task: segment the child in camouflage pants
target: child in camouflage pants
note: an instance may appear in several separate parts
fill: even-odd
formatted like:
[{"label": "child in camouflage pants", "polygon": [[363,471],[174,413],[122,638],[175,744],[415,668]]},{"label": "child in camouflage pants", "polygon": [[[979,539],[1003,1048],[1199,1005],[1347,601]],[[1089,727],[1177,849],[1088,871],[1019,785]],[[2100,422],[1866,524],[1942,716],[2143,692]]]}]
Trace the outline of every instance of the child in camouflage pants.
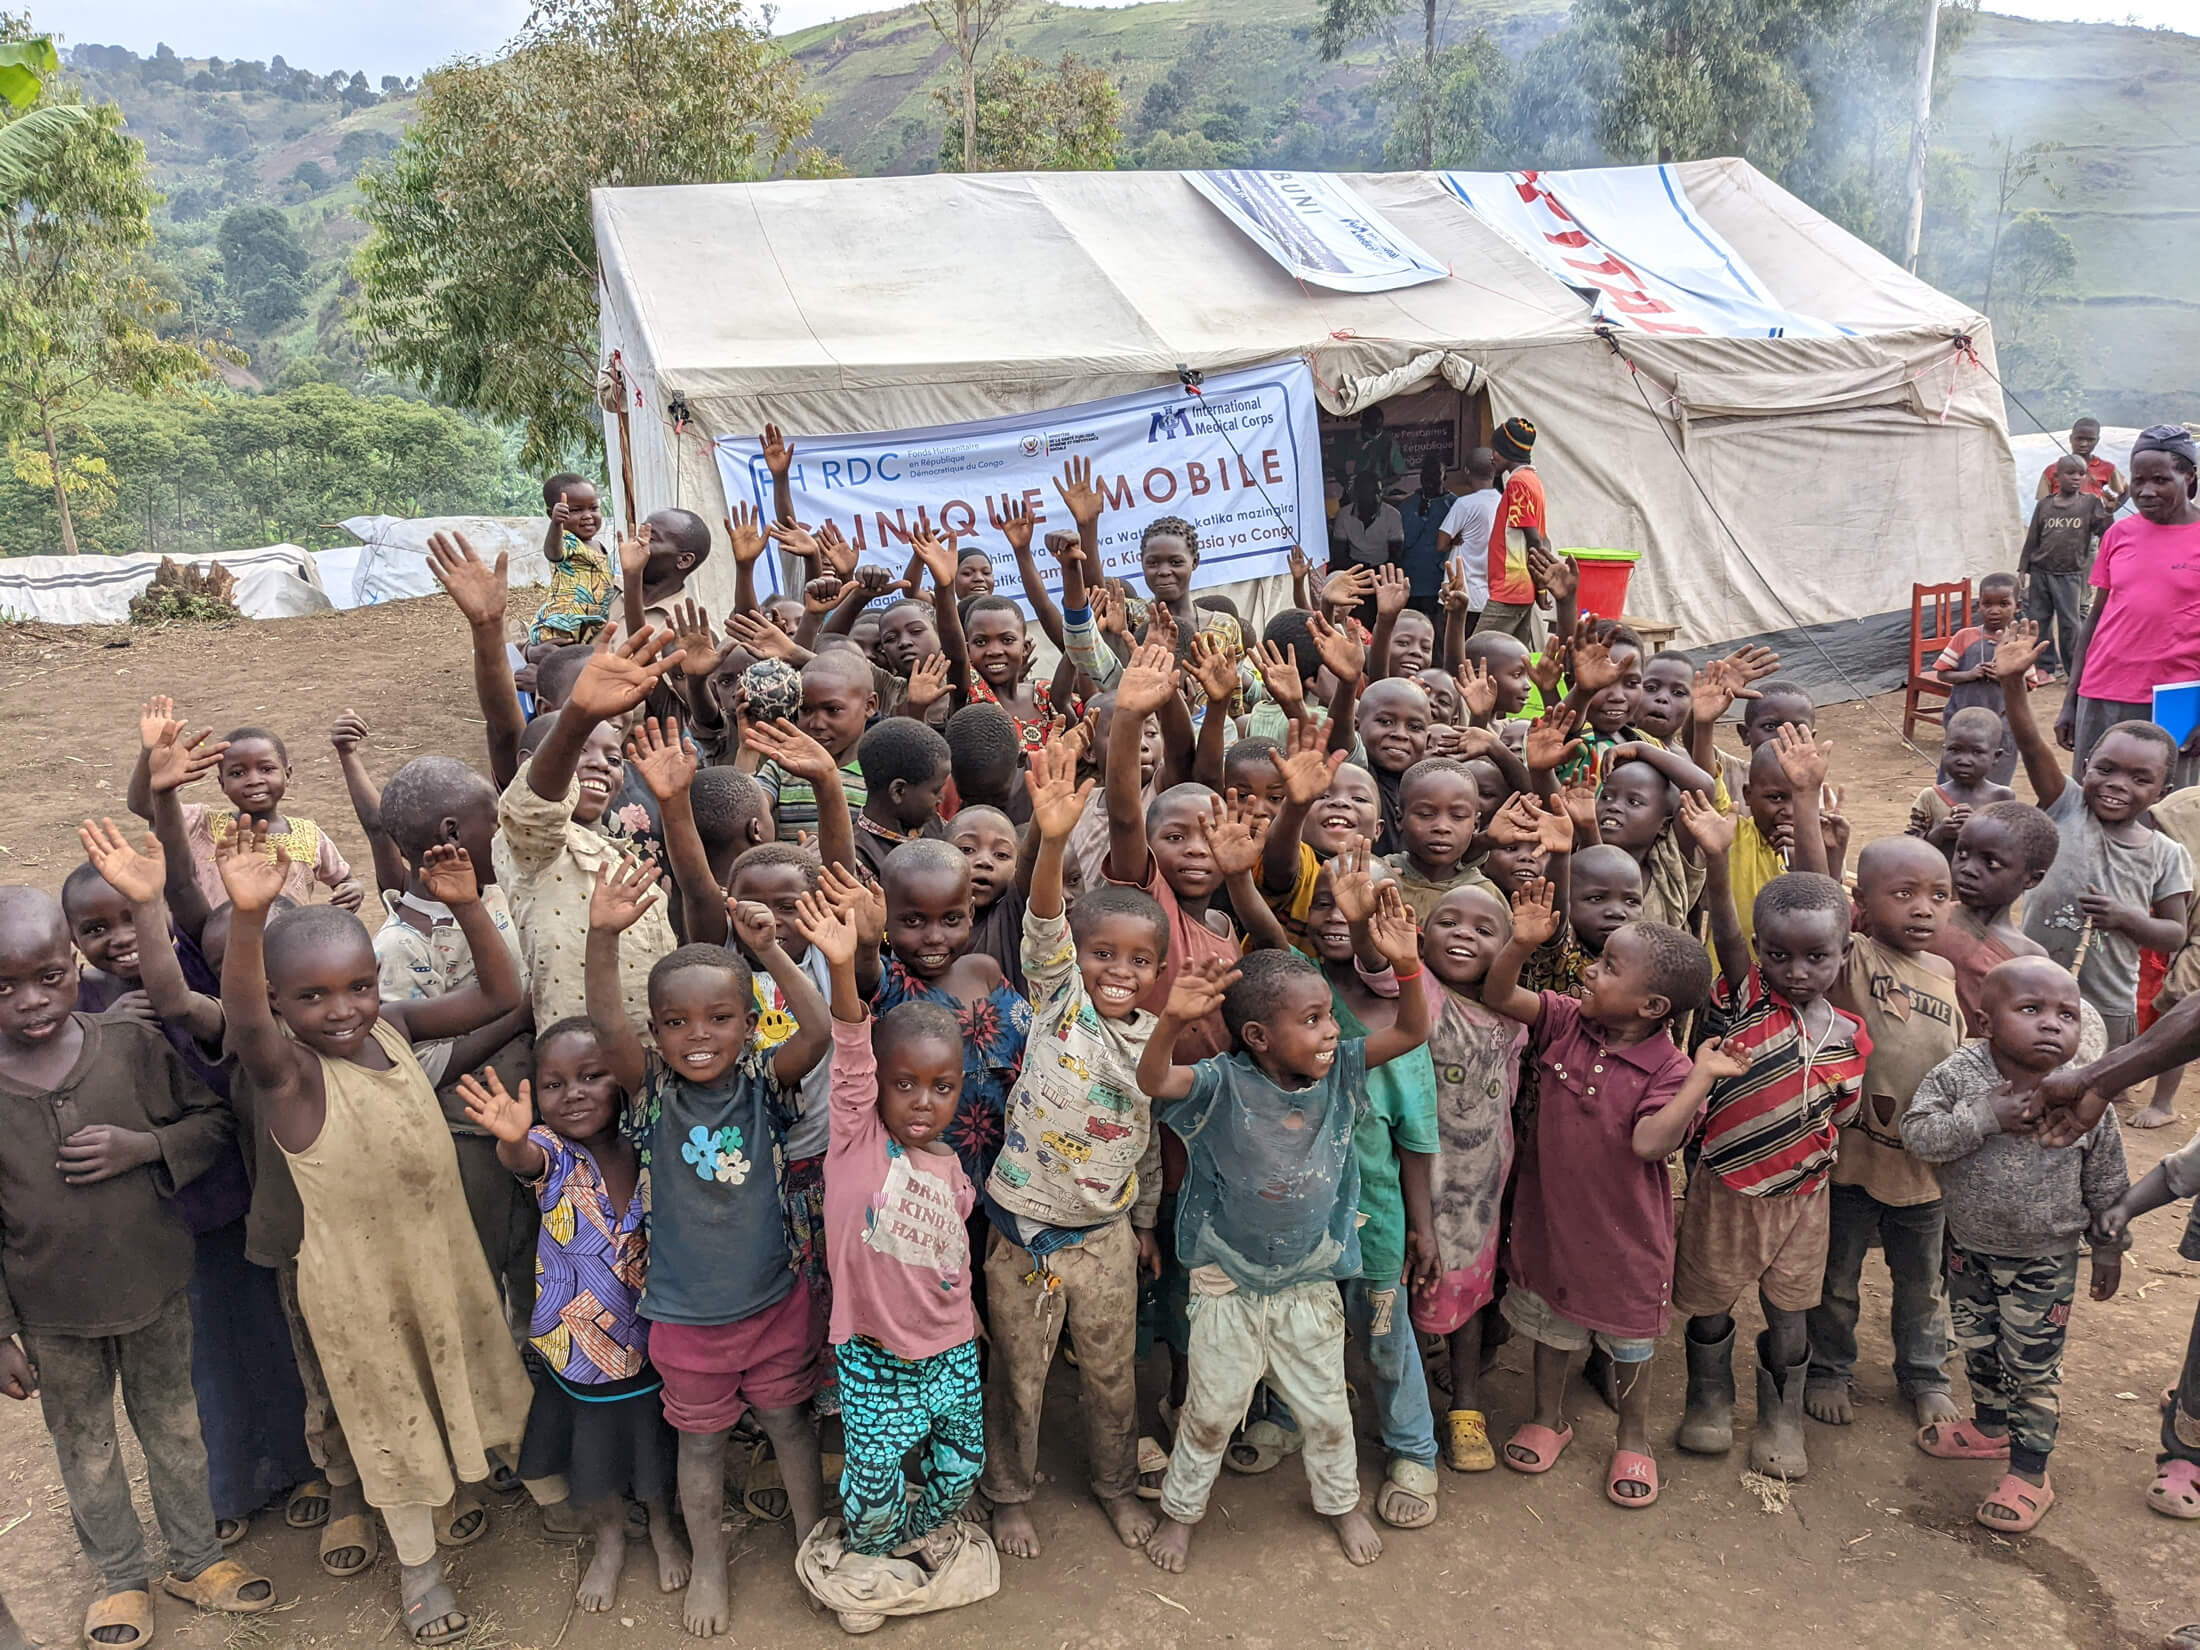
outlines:
[{"label": "child in camouflage pants", "polygon": [[1898,1126],[1912,1156],[1937,1166],[1950,1234],[1948,1293],[1954,1341],[1964,1354],[1974,1409],[1972,1420],[1928,1423],[1917,1434],[1920,1447],[1936,1458],[2009,1461],[2009,1470],[1975,1514],[1980,1524],[2003,1534],[2032,1530],[2055,1500],[2046,1468],[2058,1428],[2060,1361],[2075,1292],[2080,1238],[2094,1227],[2091,1296],[2104,1301],[2118,1288],[2124,1239],[2099,1228],[2130,1187],[2117,1120],[2112,1109],[2074,1148],[2045,1149],[2021,1116],[2026,1099],[2039,1078],[2074,1056],[2079,1030],[2079,993],[2073,976],[2043,956],[2002,962],[1981,983],[1988,1041],[1968,1043],[1928,1074]]}]

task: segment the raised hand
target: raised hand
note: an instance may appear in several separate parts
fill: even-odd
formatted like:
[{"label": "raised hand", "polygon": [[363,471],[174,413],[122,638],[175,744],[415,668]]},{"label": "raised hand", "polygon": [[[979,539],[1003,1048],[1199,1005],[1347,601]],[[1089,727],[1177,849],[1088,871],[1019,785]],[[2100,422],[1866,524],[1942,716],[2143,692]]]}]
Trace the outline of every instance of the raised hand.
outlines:
[{"label": "raised hand", "polygon": [[419,867],[419,874],[431,898],[445,905],[456,907],[473,903],[479,899],[478,881],[468,851],[455,843],[439,843],[426,848]]},{"label": "raised hand", "polygon": [[777,920],[770,907],[760,902],[728,898],[727,910],[734,935],[751,954],[760,958],[779,943]]},{"label": "raised hand", "polygon": [[1294,589],[1300,588],[1304,582],[1310,580],[1314,570],[1313,565],[1301,546],[1293,544],[1288,551],[1288,571],[1293,581]]},{"label": "raised hand", "polygon": [[[1045,534],[1043,542],[1046,549],[1060,567],[1066,569],[1070,563],[1084,561],[1080,537],[1076,532],[1063,529],[1054,529]],[[1096,591],[1088,584],[1088,595],[1097,595]]]},{"label": "raised hand", "polygon": [[1065,734],[1051,741],[1029,760],[1024,777],[1031,804],[1031,822],[1045,841],[1065,840],[1083,815],[1096,780],[1088,778],[1080,784],[1076,776],[1082,747]]},{"label": "raised hand", "polygon": [[92,865],[107,882],[134,904],[146,903],[162,895],[165,876],[165,854],[154,834],[144,835],[141,848],[134,849],[110,819],[103,818],[96,822],[86,818],[77,834]]},{"label": "raised hand", "polygon": [[1299,671],[1295,645],[1280,649],[1271,641],[1264,640],[1253,653],[1255,664],[1268,695],[1291,720],[1296,721],[1304,708],[1304,683]]},{"label": "raised hand", "polygon": [[1157,640],[1150,640],[1136,647],[1116,687],[1116,706],[1118,714],[1128,714],[1140,719],[1157,712],[1176,694],[1176,670],[1172,649]]},{"label": "raised hand", "polygon": [[1373,914],[1376,902],[1375,887],[1370,868],[1372,845],[1365,836],[1353,836],[1341,846],[1329,866],[1334,901],[1339,912],[1351,924],[1366,922]]},{"label": "raised hand", "polygon": [[1319,606],[1323,617],[1330,611],[1355,609],[1376,595],[1376,581],[1374,569],[1355,565],[1334,571],[1324,583],[1318,595]]},{"label": "raised hand", "polygon": [[1213,799],[1207,812],[1193,816],[1215,860],[1216,868],[1226,879],[1250,871],[1260,864],[1269,823],[1253,814],[1233,786],[1225,799]]},{"label": "raised hand", "polygon": [[568,492],[561,490],[556,504],[551,507],[549,513],[550,520],[557,526],[561,534],[569,532],[573,513],[570,506]]},{"label": "raised hand", "polygon": [[1219,706],[1227,705],[1237,692],[1239,684],[1235,657],[1226,643],[1215,632],[1203,631],[1193,636],[1190,652],[1191,669],[1210,703]]},{"label": "raised hand", "polygon": [[607,861],[598,868],[588,910],[591,929],[622,933],[641,917],[658,898],[656,888],[660,874],[656,867],[642,859],[622,858],[615,862]]},{"label": "raised hand", "polygon": [[1589,695],[1599,693],[1619,680],[1622,668],[1611,658],[1609,644],[1592,638],[1585,625],[1577,630],[1571,646],[1571,676],[1576,688]]},{"label": "raised hand", "polygon": [[1756,690],[1747,687],[1738,669],[1728,660],[1711,660],[1696,671],[1690,694],[1691,715],[1698,727],[1709,726],[1723,716],[1736,698],[1745,695],[1757,697]]},{"label": "raised hand", "polygon": [[957,557],[954,547],[938,538],[920,510],[918,523],[911,531],[910,548],[937,588],[945,590],[952,589],[957,566]]},{"label": "raised hand", "polygon": [[1174,658],[1180,646],[1180,628],[1173,612],[1163,604],[1151,602],[1145,604],[1146,620],[1146,641],[1166,647]]},{"label": "raised hand", "polygon": [[815,538],[830,570],[843,580],[855,577],[860,556],[836,524],[828,520],[817,529]]},{"label": "raised hand", "polygon": [[762,556],[766,543],[766,527],[758,511],[747,502],[734,502],[729,507],[730,513],[723,521],[727,534],[732,555],[737,566],[753,563]]},{"label": "raised hand", "polygon": [[1769,648],[1749,643],[1717,662],[1724,667],[1736,685],[1736,696],[1742,698],[1762,697],[1751,684],[1776,674],[1780,665],[1780,656]]},{"label": "raised hand", "polygon": [[733,614],[727,621],[726,632],[729,640],[757,657],[791,661],[797,647],[792,637],[767,616],[760,613],[745,612]]},{"label": "raised hand", "polygon": [[1446,560],[1440,599],[1447,612],[1466,612],[1470,610],[1471,599],[1467,585],[1464,558],[1454,555]]},{"label": "raised hand", "polygon": [[1090,594],[1098,632],[1103,635],[1128,636],[1129,631],[1126,595],[1119,583],[1111,581],[1092,590]]},{"label": "raised hand", "polygon": [[790,471],[794,453],[793,444],[785,440],[776,424],[767,422],[760,440],[761,455],[775,482],[786,478]]},{"label": "raised hand", "polygon": [[332,725],[329,737],[333,747],[340,756],[351,754],[369,739],[369,730],[363,719],[347,708]]},{"label": "raised hand", "polygon": [[1376,909],[1369,923],[1370,939],[1395,969],[1412,967],[1419,959],[1419,930],[1396,882],[1387,880],[1376,888]]},{"label": "raised hand", "polygon": [[1555,904],[1555,887],[1547,880],[1539,877],[1527,880],[1515,894],[1512,903],[1514,940],[1532,949],[1548,943],[1560,929],[1560,917]]},{"label": "raised hand", "polygon": [[481,1078],[471,1074],[460,1075],[455,1086],[469,1120],[495,1138],[510,1144],[520,1144],[526,1140],[534,1118],[530,1082],[522,1079],[517,1097],[507,1091],[493,1066],[484,1068]]},{"label": "raised hand", "polygon": [[1597,806],[1597,790],[1593,783],[1582,780],[1562,786],[1557,796],[1572,825],[1577,843],[1595,843],[1600,840],[1596,822]]},{"label": "raised hand", "polygon": [[886,926],[886,907],[882,890],[858,878],[849,868],[830,862],[822,868],[819,892],[854,925],[861,943],[875,946],[883,942]]},{"label": "raised hand", "polygon": [[240,816],[229,835],[214,845],[217,872],[237,912],[266,911],[282,892],[291,861],[280,841],[270,844],[266,821],[256,821]]},{"label": "raised hand", "polygon": [[1695,1054],[1695,1065],[1716,1079],[1723,1080],[1746,1075],[1753,1063],[1749,1049],[1722,1038],[1713,1038],[1700,1045]]},{"label": "raised hand", "polygon": [[180,727],[174,716],[174,700],[168,695],[154,695],[142,703],[139,724],[141,748],[149,751],[160,742],[162,734],[172,726]]},{"label": "raised hand", "polygon": [[851,915],[836,907],[817,890],[802,894],[796,905],[794,920],[797,929],[830,966],[852,965],[860,945],[858,927]]},{"label": "raised hand", "polygon": [[1574,845],[1575,827],[1571,810],[1562,797],[1545,798],[1541,809],[1536,816],[1538,846],[1546,855],[1557,856],[1571,853]]},{"label": "raised hand", "polygon": [[936,653],[915,663],[909,677],[904,701],[908,710],[920,718],[937,701],[947,693],[949,665],[945,653]]},{"label": "raised hand", "polygon": [[1838,865],[1844,859],[1851,836],[1851,824],[1840,811],[1842,792],[1838,787],[1831,789],[1831,805],[1822,808],[1820,816],[1821,837],[1829,865]]},{"label": "raised hand", "polygon": [[1374,593],[1378,616],[1395,615],[1405,609],[1410,593],[1410,583],[1402,569],[1394,565],[1386,565],[1375,570],[1374,581]]},{"label": "raised hand", "polygon": [[2037,623],[2029,619],[2017,619],[1997,644],[1990,662],[1991,672],[1996,680],[2006,684],[2012,681],[2021,682],[2049,645],[2048,639],[2042,637]]},{"label": "raised hand", "polygon": [[1352,626],[1337,626],[1319,612],[1309,616],[1308,629],[1323,664],[1340,683],[1357,683],[1365,669],[1365,647]]},{"label": "raised hand", "polygon": [[1327,731],[1310,723],[1295,720],[1288,726],[1282,750],[1268,753],[1270,761],[1284,781],[1287,804],[1309,808],[1324,795],[1349,752],[1327,752]]},{"label": "raised hand", "polygon": [[508,553],[500,550],[493,563],[484,563],[462,534],[438,532],[429,537],[426,553],[431,573],[472,626],[500,625],[506,615],[508,596]]},{"label": "raised hand", "polygon": [[[635,584],[644,578],[651,550],[651,527],[645,520],[634,535],[620,540],[617,547],[622,584]],[[737,562],[742,554],[737,541],[734,552]],[[737,511],[747,507],[737,506]]]},{"label": "raised hand", "polygon": [[226,741],[206,744],[212,733],[211,728],[204,729],[187,739],[181,737],[182,724],[170,724],[169,728],[147,752],[149,788],[156,793],[176,790],[194,782],[217,767],[228,746]]},{"label": "raised hand", "polygon": [[633,636],[613,648],[609,631],[600,633],[568,696],[567,708],[593,722],[617,718],[643,702],[665,674],[682,663],[683,656],[678,650],[656,659],[659,631],[646,625]]},{"label": "raised hand", "polygon": [[1558,689],[1564,673],[1564,644],[1555,631],[1541,653],[1532,657],[1529,664],[1529,676],[1540,698],[1546,706],[1558,704],[1560,697]]},{"label": "raised hand", "polygon": [[1816,740],[1811,733],[1791,722],[1776,729],[1774,744],[1781,768],[1793,786],[1815,797],[1828,772],[1832,740]]},{"label": "raised hand", "polygon": [[1182,1022],[1198,1020],[1219,1009],[1226,990],[1243,976],[1227,958],[1211,957],[1187,961],[1173,985],[1164,1011],[1167,1016]]},{"label": "raised hand", "polygon": [[1563,600],[1577,595],[1580,575],[1578,565],[1572,558],[1554,555],[1546,549],[1531,546],[1525,554],[1531,581],[1537,589],[1547,592],[1557,599]]},{"label": "raised hand", "polygon": [[1483,723],[1493,716],[1497,707],[1498,687],[1485,660],[1470,659],[1462,662],[1455,676],[1462,704],[1472,722]]},{"label": "raised hand", "polygon": [[682,655],[682,671],[690,680],[699,681],[713,674],[723,657],[726,648],[718,641],[707,612],[691,598],[683,598],[672,610],[672,642]]},{"label": "raised hand", "polygon": [[1516,792],[1505,800],[1490,818],[1485,833],[1491,842],[1499,846],[1513,846],[1541,839],[1543,814],[1534,796],[1524,792]]},{"label": "raised hand", "polygon": [[823,555],[822,545],[806,526],[794,522],[770,524],[764,528],[766,538],[797,558],[814,563],[819,562]]},{"label": "raised hand", "polygon": [[1086,457],[1072,457],[1065,461],[1062,476],[1055,481],[1056,491],[1065,507],[1082,530],[1095,525],[1101,517],[1104,502],[1101,493],[1092,485],[1092,461]]},{"label": "raised hand", "polygon": [[1028,551],[1035,526],[1028,505],[1021,494],[1006,496],[998,501],[988,495],[987,506],[989,524],[1003,535],[1013,551],[1020,553]]},{"label": "raised hand", "polygon": [[789,773],[815,784],[826,779],[837,767],[830,754],[817,740],[791,721],[751,722],[745,727],[745,743]]},{"label": "raised hand", "polygon": [[1722,857],[1728,853],[1737,837],[1738,823],[1736,818],[1718,809],[1710,797],[1701,791],[1682,791],[1679,820],[1681,828],[1698,846],[1707,858]]},{"label": "raised hand", "polygon": [[1582,740],[1570,736],[1579,722],[1579,713],[1562,703],[1548,711],[1528,728],[1523,751],[1524,764],[1532,771],[1549,771],[1562,766],[1582,748]]},{"label": "raised hand", "polygon": [[687,748],[680,735],[680,723],[676,717],[666,718],[662,725],[656,717],[649,717],[632,729],[626,748],[627,757],[661,805],[687,793],[700,764],[694,753]]}]

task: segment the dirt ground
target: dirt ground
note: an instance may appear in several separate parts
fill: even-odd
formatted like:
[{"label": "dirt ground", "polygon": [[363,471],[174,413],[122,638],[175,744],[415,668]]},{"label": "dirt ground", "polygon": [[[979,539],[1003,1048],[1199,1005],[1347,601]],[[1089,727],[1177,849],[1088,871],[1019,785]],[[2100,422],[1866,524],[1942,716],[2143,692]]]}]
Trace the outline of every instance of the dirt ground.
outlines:
[{"label": "dirt ground", "polygon": [[[1573,1645],[1599,1630],[1654,1646],[1795,1648],[1842,1642],[2000,1650],[2099,1650],[2146,1644],[2200,1613],[2192,1534],[2146,1510],[2159,1390],[2174,1378],[2200,1289],[2200,1270],[2176,1257],[2180,1216],[2168,1211],[2141,1223],[2120,1296],[2102,1306],[2080,1299],[2066,1364],[2063,1432],[2052,1470],[2060,1501],[2035,1537],[2003,1540],[1971,1522],[1991,1468],[1930,1460],[1916,1450],[1888,1366],[1884,1273],[1868,1269],[1857,1425],[1809,1430],[1813,1469],[1781,1505],[1767,1505],[1742,1482],[1745,1453],[1710,1461],[1661,1447],[1662,1502],[1642,1514],[1612,1508],[1601,1491],[1613,1423],[1584,1387],[1571,1408],[1578,1441],[1547,1479],[1443,1474],[1440,1521],[1426,1532],[1388,1533],[1380,1562],[1355,1572],[1314,1518],[1296,1462],[1261,1480],[1224,1475],[1185,1576],[1167,1577],[1115,1543],[1083,1487],[1074,1372],[1059,1369],[1037,1521],[1047,1556],[1007,1566],[1002,1593],[982,1606],[884,1629],[911,1647],[1030,1646],[1037,1650],[1452,1646],[1471,1635],[1532,1647]],[[376,730],[365,754],[378,776],[423,750],[482,759],[462,624],[447,604],[431,601],[226,629],[139,633],[0,626],[0,879],[55,888],[79,857],[72,829],[88,813],[120,813],[140,699],[168,691],[195,726],[269,722],[289,738],[296,771],[289,805],[359,845],[324,729],[349,708]],[[657,1595],[637,1547],[615,1613],[586,1619],[569,1613],[579,1558],[571,1544],[545,1544],[524,1501],[497,1510],[491,1537],[458,1555],[454,1568],[477,1650],[542,1650],[564,1643],[665,1650],[682,1641],[676,1599]],[[276,1578],[282,1610],[238,1624],[160,1603],[165,1641],[210,1650],[398,1642],[394,1559],[347,1583],[327,1580],[314,1564],[315,1536],[259,1517],[238,1556]],[[0,1585],[29,1630],[52,1645],[72,1643],[94,1579],[78,1555],[49,1442],[32,1405],[0,1405]],[[1898,830],[1930,767],[1893,738],[1900,696],[1824,714],[1858,843]],[[787,1531],[734,1516],[736,1645],[831,1645],[840,1629],[804,1606]],[[1527,1350],[1508,1345],[1484,1391],[1500,1439],[1527,1411]],[[1657,1431],[1667,1437],[1681,1410],[1681,1357],[1670,1346],[1655,1365]],[[2136,1174],[2187,1135],[2175,1128],[2126,1136]],[[1379,1483],[1380,1451],[1363,1449],[1364,1484]],[[1741,1426],[1752,1413],[1745,1356]]]}]

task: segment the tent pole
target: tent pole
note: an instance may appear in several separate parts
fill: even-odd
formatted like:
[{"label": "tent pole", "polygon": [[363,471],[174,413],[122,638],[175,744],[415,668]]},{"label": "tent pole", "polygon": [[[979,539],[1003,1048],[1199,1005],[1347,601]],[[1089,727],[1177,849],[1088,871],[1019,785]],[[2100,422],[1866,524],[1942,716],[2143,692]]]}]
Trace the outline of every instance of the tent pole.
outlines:
[{"label": "tent pole", "polygon": [[1904,267],[1914,274],[1918,264],[1924,206],[1924,178],[1931,113],[1932,91],[1936,46],[1938,0],[1924,0],[1924,16],[1918,55],[1908,176],[1908,211],[1904,248]]},{"label": "tent pole", "polygon": [[622,481],[622,497],[628,537],[633,537],[637,532],[633,474],[628,416],[625,406],[622,386],[621,404],[617,413],[620,452],[619,456]]}]

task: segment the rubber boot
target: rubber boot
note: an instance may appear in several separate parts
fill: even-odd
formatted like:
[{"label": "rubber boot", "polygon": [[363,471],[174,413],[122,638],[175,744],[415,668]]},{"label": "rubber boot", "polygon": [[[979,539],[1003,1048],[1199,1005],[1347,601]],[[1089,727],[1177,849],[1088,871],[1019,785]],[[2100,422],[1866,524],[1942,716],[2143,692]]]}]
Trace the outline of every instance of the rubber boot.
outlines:
[{"label": "rubber boot", "polygon": [[1752,1469],[1765,1476],[1793,1481],[1804,1478],[1808,1470],[1803,1403],[1808,1371],[1808,1357],[1785,1371],[1776,1371],[1767,1360],[1767,1337],[1761,1334],[1757,1340],[1757,1420],[1750,1451]]},{"label": "rubber boot", "polygon": [[1684,1332],[1688,1369],[1686,1410],[1675,1440],[1679,1448],[1692,1453],[1721,1456],[1731,1450],[1736,1389],[1732,1365],[1735,1331],[1731,1328],[1719,1342],[1703,1342]]}]

